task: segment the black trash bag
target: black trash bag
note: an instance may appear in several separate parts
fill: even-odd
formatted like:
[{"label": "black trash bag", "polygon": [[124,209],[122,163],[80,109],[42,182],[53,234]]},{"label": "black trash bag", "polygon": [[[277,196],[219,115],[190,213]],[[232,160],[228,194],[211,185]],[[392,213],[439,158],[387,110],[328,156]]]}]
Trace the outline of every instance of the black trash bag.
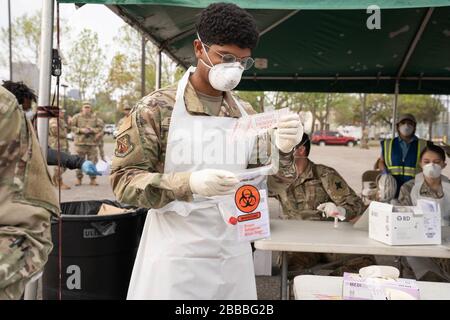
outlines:
[{"label": "black trash bag", "polygon": [[[101,300],[108,299],[121,300],[126,298],[130,278],[146,217],[147,209],[130,207],[111,200],[92,200],[61,203],[62,221],[61,255],[62,269],[62,276],[61,287],[62,299],[74,299],[79,300],[92,299]],[[54,246],[44,270],[43,281],[43,299],[58,299],[59,287],[59,221],[55,218],[52,222],[52,238]],[[103,203],[121,208],[132,209],[128,213],[98,216],[97,213]]]},{"label": "black trash bag", "polygon": [[[78,201],[61,203],[61,213],[64,215],[97,215],[98,212],[102,204],[107,204],[115,207],[127,209],[134,209],[136,208],[131,206],[122,204],[116,201],[108,200],[91,200],[89,201]],[[140,209],[135,209],[139,212],[148,211],[148,209],[138,208]]]}]

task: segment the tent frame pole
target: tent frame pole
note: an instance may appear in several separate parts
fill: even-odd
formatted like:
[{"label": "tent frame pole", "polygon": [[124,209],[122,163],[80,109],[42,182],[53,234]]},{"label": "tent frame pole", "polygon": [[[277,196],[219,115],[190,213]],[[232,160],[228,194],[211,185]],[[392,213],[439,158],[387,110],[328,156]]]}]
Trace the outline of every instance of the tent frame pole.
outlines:
[{"label": "tent frame pole", "polygon": [[161,80],[162,62],[162,49],[160,48],[158,48],[156,60],[156,76],[155,89],[157,90],[161,88]]},{"label": "tent frame pole", "polygon": [[[149,40],[162,51],[164,47],[162,43],[156,39],[150,34],[148,32],[145,28],[143,28],[137,20],[127,16],[121,7],[117,5],[106,5],[106,7],[119,16],[127,23],[131,26],[137,30],[141,31],[146,37]],[[179,65],[183,67],[187,70],[190,64],[187,64],[183,61],[178,58],[169,51],[167,50],[164,52],[174,61]]]},{"label": "tent frame pole", "polygon": [[[46,107],[50,106],[51,82],[52,55],[53,41],[53,30],[54,8],[54,0],[43,0],[42,5],[42,20],[41,27],[40,50],[40,64],[38,102],[38,107]],[[38,112],[37,123],[37,129],[40,145],[44,158],[47,159],[48,135],[48,127],[49,119],[46,117],[40,117]]]},{"label": "tent frame pole", "polygon": [[417,32],[404,58],[397,74],[397,79],[398,79],[402,76],[405,69],[422,35],[427,25],[434,10],[433,6],[427,10],[427,11]]},{"label": "tent frame pole", "polygon": [[392,139],[395,138],[396,132],[396,122],[397,116],[398,102],[399,86],[399,82],[398,79],[395,83],[394,100],[393,106],[392,123]]},{"label": "tent frame pole", "polygon": [[288,14],[265,29],[259,33],[259,35],[260,37],[267,33],[278,26],[279,25],[290,18],[291,17],[298,13],[301,10],[294,10]]},{"label": "tent frame pole", "polygon": [[145,49],[146,51],[146,40],[144,35],[142,35],[141,42],[141,97],[144,97],[146,93],[145,92],[145,83],[146,85],[145,76],[145,68],[146,54]]},{"label": "tent frame pole", "polygon": [[396,130],[396,124],[398,104],[399,86],[399,82],[402,75],[413,53],[427,25],[434,10],[431,6],[427,11],[423,19],[419,28],[416,33],[412,42],[411,43],[398,71],[395,84],[394,94],[394,98],[392,122],[392,138],[395,138]]}]

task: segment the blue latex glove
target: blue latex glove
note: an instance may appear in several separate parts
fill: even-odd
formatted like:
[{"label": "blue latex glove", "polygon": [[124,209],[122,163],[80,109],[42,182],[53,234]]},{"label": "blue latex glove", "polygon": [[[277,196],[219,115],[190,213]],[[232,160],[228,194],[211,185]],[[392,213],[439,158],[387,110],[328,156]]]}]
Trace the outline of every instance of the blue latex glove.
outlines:
[{"label": "blue latex glove", "polygon": [[93,162],[92,162],[88,160],[83,162],[81,169],[83,172],[84,173],[90,176],[94,176],[98,175],[100,176],[101,174],[97,171],[96,167]]},{"label": "blue latex glove", "polygon": [[387,168],[385,168],[381,173],[382,175],[387,174],[389,174],[389,172]]}]

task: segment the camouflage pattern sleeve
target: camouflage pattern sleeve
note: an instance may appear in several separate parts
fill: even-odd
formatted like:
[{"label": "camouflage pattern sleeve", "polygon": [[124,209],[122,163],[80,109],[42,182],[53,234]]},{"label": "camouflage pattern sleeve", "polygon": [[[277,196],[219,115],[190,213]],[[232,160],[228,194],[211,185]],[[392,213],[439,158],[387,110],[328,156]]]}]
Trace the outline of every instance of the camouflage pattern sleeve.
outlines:
[{"label": "camouflage pattern sleeve", "polygon": [[[41,206],[27,204],[25,199],[18,200],[15,195],[20,194],[25,183],[17,172],[26,167],[21,163],[22,159],[27,159],[28,145],[23,145],[23,140],[28,141],[24,113],[20,108],[14,96],[0,85],[0,129],[2,133],[0,140],[0,300],[13,299],[20,299],[23,293],[25,285],[33,275],[42,270],[52,246],[50,231],[50,223],[51,213]],[[34,185],[35,188],[42,187]],[[38,173],[30,171],[34,174]]]},{"label": "camouflage pattern sleeve", "polygon": [[326,167],[326,170],[321,170],[321,179],[323,187],[329,196],[332,201],[338,206],[340,206],[346,209],[346,221],[350,220],[363,213],[366,208],[362,201],[360,197],[358,197],[354,191],[350,188],[346,182],[334,169]]},{"label": "camouflage pattern sleeve", "polygon": [[413,205],[411,197],[411,192],[414,186],[415,180],[413,179],[403,184],[400,189],[399,194],[398,200],[400,204],[400,205],[407,206],[411,206]]},{"label": "camouflage pattern sleeve", "polygon": [[73,116],[70,122],[71,122],[71,131],[75,134],[79,134],[81,128],[78,127],[78,119],[80,115],[81,114],[77,114]]},{"label": "camouflage pattern sleeve", "polygon": [[130,116],[125,119],[118,134],[110,179],[114,192],[118,200],[125,203],[141,207],[154,208],[159,208],[174,200],[192,201],[192,193],[189,186],[190,172],[185,172],[168,174],[164,174],[164,166],[166,145],[171,113],[173,108],[173,97],[158,96],[158,92],[146,97],[135,108]]},{"label": "camouflage pattern sleeve", "polygon": [[95,128],[91,128],[93,129],[94,133],[99,134],[99,133],[103,133],[104,127],[104,122],[101,118],[97,117],[96,126]]},{"label": "camouflage pattern sleeve", "polygon": [[58,132],[57,119],[55,118],[50,118],[49,123],[49,135],[52,136],[57,137]]}]

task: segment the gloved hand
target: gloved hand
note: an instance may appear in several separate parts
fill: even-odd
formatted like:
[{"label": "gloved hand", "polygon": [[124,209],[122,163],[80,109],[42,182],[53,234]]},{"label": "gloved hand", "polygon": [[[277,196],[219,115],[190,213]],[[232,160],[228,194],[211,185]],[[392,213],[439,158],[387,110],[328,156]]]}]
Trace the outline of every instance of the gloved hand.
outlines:
[{"label": "gloved hand", "polygon": [[208,197],[210,196],[225,195],[234,192],[235,188],[239,181],[235,175],[231,172],[223,170],[209,169],[203,169],[205,170],[196,171],[191,174],[189,183],[192,193]]},{"label": "gloved hand", "polygon": [[342,207],[338,206],[331,202],[325,202],[327,203],[320,204],[316,209],[322,211],[324,216],[328,217],[326,218],[332,217],[336,217],[340,219],[341,221],[345,219],[346,211],[346,209]]},{"label": "gloved hand", "polygon": [[98,175],[100,176],[101,174],[97,171],[96,167],[93,162],[92,162],[88,160],[86,161],[84,161],[81,168],[82,172],[90,176],[94,176]]},{"label": "gloved hand", "polygon": [[300,118],[298,114],[291,114],[280,117],[277,125],[277,129],[275,131],[275,144],[278,149],[284,153],[289,153],[301,140],[303,136],[303,127],[300,121]]}]

